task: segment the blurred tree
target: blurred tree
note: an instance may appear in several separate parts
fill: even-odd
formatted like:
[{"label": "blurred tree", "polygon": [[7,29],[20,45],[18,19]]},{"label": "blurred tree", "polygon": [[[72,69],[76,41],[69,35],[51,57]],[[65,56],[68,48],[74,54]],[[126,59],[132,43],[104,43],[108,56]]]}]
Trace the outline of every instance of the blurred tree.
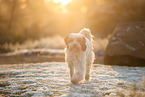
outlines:
[{"label": "blurred tree", "polygon": [[[95,6],[93,11],[92,9],[92,14],[90,14],[88,18],[88,22],[87,22],[89,27],[95,32],[96,36],[103,37],[105,37],[111,33],[112,33],[117,24],[121,23],[121,22],[138,21],[145,21],[145,5],[145,0],[97,0],[96,5],[97,3],[96,8]],[[103,1],[103,4],[99,4],[102,3]]]},{"label": "blurred tree", "polygon": [[[1,0],[0,3],[1,7],[0,14],[0,36],[1,34],[2,38],[0,38],[0,44],[2,44],[8,42],[14,42],[12,43],[18,42],[22,42],[27,39],[38,39],[42,33],[40,32],[43,32],[43,29],[46,29],[46,25],[50,22],[50,23],[47,27],[50,26],[51,29],[52,18],[48,18],[52,16],[50,10],[45,7],[44,6],[44,0],[8,0]],[[49,29],[47,33],[49,34]]]},{"label": "blurred tree", "polygon": [[116,25],[122,22],[137,21],[144,21],[145,19],[145,5],[145,0],[73,0],[68,4],[64,6],[59,4],[60,3],[54,3],[53,0],[0,0],[0,45],[2,45],[6,43],[6,42],[10,43],[10,42],[14,43],[19,42],[21,43],[26,40],[30,39],[35,40],[33,39],[38,39],[42,37],[44,37],[56,35],[60,35],[64,36],[69,33],[72,32],[77,32],[84,27],[86,27],[90,28],[93,34],[97,37],[101,37],[103,38],[107,36],[112,33]]}]

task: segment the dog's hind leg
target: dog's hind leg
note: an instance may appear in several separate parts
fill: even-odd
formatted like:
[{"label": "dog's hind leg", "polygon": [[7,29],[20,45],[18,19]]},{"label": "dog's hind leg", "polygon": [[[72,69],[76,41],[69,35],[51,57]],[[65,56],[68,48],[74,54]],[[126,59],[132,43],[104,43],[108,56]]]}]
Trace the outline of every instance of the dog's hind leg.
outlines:
[{"label": "dog's hind leg", "polygon": [[89,57],[87,58],[86,69],[85,79],[87,82],[90,78],[90,74],[91,66],[93,64],[94,60],[95,57],[93,52],[91,52]]},{"label": "dog's hind leg", "polygon": [[74,66],[69,64],[68,67],[69,65],[70,74],[70,78],[71,80],[74,73]]}]

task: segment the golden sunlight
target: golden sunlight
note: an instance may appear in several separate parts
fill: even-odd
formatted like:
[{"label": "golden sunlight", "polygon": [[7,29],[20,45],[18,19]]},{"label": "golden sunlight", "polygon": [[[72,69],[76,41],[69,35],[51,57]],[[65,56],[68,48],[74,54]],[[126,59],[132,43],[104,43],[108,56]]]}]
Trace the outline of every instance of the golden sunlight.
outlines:
[{"label": "golden sunlight", "polygon": [[73,0],[53,0],[53,2],[58,3],[59,3],[64,6],[71,2]]}]

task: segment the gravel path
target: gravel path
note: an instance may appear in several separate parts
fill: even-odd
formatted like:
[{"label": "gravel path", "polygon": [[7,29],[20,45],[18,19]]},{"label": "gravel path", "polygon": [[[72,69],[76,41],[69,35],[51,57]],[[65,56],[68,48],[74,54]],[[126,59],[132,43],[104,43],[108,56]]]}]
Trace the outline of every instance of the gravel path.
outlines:
[{"label": "gravel path", "polygon": [[127,85],[133,85],[135,81],[139,84],[143,79],[143,74],[145,74],[145,67],[136,67],[118,66],[102,65],[98,64],[94,64],[92,68],[91,76],[91,80],[87,82],[84,82],[79,85],[76,85],[70,84],[69,78],[69,74],[67,66],[64,62],[57,62],[59,63],[53,62],[50,62],[46,63],[41,63],[33,64],[35,63],[30,64],[18,65],[0,65],[0,96],[24,96],[28,97],[31,96],[36,97],[40,96],[65,97],[65,96],[70,97],[96,97],[107,96],[111,97],[116,96],[116,92],[117,90],[122,91],[126,91],[124,90],[128,89]]}]

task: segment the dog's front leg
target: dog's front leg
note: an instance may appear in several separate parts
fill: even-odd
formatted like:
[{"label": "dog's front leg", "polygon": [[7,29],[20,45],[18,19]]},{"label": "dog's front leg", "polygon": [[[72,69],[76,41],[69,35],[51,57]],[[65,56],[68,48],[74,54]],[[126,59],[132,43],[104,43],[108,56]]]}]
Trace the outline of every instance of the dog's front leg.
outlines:
[{"label": "dog's front leg", "polygon": [[80,83],[78,82],[84,79],[85,71],[85,65],[83,64],[76,64],[75,68],[73,69],[75,69],[75,73],[73,74],[71,82],[75,84],[76,84]]},{"label": "dog's front leg", "polygon": [[86,64],[86,70],[85,79],[87,82],[90,78],[90,73],[91,65]]}]

